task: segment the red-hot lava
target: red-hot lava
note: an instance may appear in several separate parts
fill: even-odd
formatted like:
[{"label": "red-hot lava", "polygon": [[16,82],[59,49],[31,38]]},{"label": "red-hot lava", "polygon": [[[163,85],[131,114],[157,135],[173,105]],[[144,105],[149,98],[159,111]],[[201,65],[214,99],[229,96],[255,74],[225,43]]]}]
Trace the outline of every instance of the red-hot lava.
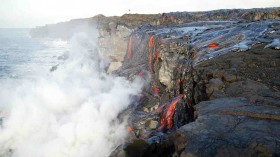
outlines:
[{"label": "red-hot lava", "polygon": [[132,42],[132,36],[130,36],[130,37],[127,50],[127,59],[130,59],[132,56],[132,48],[131,50]]},{"label": "red-hot lava", "polygon": [[[191,67],[184,64],[190,64],[185,61],[174,63],[172,79],[172,84],[177,84],[172,91],[167,90],[167,87],[159,80],[160,76],[159,73],[164,57],[164,50],[171,46],[168,40],[164,40],[164,35],[147,34],[145,31],[139,30],[138,32],[134,32],[130,37],[128,41],[127,52],[125,59],[123,63],[123,68],[120,72],[121,75],[127,77],[130,81],[138,77],[139,77],[145,81],[147,81],[145,86],[143,88],[142,95],[137,96],[138,103],[137,101],[126,110],[131,113],[131,117],[127,131],[131,133],[132,138],[136,138],[141,139],[150,144],[156,143],[173,131],[173,128],[177,128],[191,121],[190,115],[187,111],[191,108],[185,101],[192,98],[185,98],[186,93],[182,90],[188,87],[188,85],[185,80],[188,79],[190,69],[178,70],[176,72],[175,68],[182,67]],[[182,54],[189,55],[188,51],[184,45],[180,45],[182,49]],[[174,18],[172,17],[162,17],[167,19],[166,24],[173,22]]]},{"label": "red-hot lava", "polygon": [[163,114],[160,121],[160,127],[156,130],[160,130],[163,129],[166,125],[167,129],[171,129],[173,125],[173,117],[175,110],[176,105],[180,99],[181,100],[183,98],[183,94],[181,94],[177,97],[168,105]]},{"label": "red-hot lava", "polygon": [[149,40],[148,46],[149,48],[148,52],[149,50],[148,55],[148,61],[149,59],[148,68],[149,72],[152,72],[152,61],[153,49],[153,45],[154,35],[152,35]]},{"label": "red-hot lava", "polygon": [[209,45],[208,43],[208,48],[219,48],[219,45],[216,43],[210,43]]}]

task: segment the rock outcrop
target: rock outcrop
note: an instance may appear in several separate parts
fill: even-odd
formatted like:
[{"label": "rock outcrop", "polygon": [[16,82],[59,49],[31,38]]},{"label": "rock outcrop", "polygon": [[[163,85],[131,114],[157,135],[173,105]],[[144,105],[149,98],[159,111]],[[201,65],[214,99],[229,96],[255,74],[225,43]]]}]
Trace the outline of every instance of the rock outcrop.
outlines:
[{"label": "rock outcrop", "polygon": [[[180,128],[174,136],[175,146],[177,155],[182,157],[189,156],[279,156],[279,148],[280,136],[277,130],[279,127],[279,115],[280,111],[279,104],[280,100],[279,85],[273,81],[279,79],[279,75],[275,71],[280,71],[280,65],[270,65],[275,60],[279,60],[279,51],[271,49],[263,49],[265,45],[261,44],[248,51],[228,53],[202,63],[195,68],[195,75],[199,76],[195,80],[200,87],[205,87],[204,91],[200,88],[196,93],[206,100],[211,100],[198,102],[203,99],[197,100],[198,104],[195,107],[195,114],[196,120]],[[243,65],[257,64],[253,69]]]},{"label": "rock outcrop", "polygon": [[[109,73],[125,77],[130,80],[141,79],[146,82],[142,94],[135,98],[136,102],[121,114],[130,114],[128,129],[130,136],[125,144],[117,148],[110,156],[230,156],[279,156],[280,135],[278,131],[280,126],[280,108],[279,59],[280,19],[280,8],[269,8],[269,9],[229,10],[221,10],[205,12],[179,12],[150,15],[132,14],[126,14],[120,17],[106,17],[102,15],[96,16],[89,20],[90,25],[97,27],[99,31],[99,44],[101,56],[109,58],[111,63],[108,68]],[[38,28],[33,31],[35,35],[46,28]]]},{"label": "rock outcrop", "polygon": [[[119,71],[122,75],[132,79],[143,73],[150,74],[150,84],[145,87],[144,94],[137,108],[132,114],[132,127],[138,138],[145,140],[145,145],[139,145],[131,150],[129,146],[135,145],[135,141],[129,142],[124,148],[125,152],[137,152],[140,148],[144,148],[142,156],[194,156],[226,156],[230,155],[237,156],[279,156],[279,136],[276,130],[279,126],[279,97],[278,86],[269,87],[261,83],[259,78],[266,79],[266,72],[260,72],[251,74],[247,73],[243,74],[239,72],[248,72],[242,68],[252,65],[261,69],[271,68],[278,72],[278,66],[279,54],[277,50],[264,49],[264,45],[258,43],[269,43],[278,37],[279,21],[275,20],[268,20],[256,22],[249,21],[240,23],[230,22],[195,22],[178,25],[174,24],[169,24],[165,26],[143,26],[133,32],[128,43],[127,54]],[[161,123],[165,113],[155,114],[163,105],[158,104],[173,103],[181,93],[184,99],[178,102],[173,116],[174,128],[166,126],[165,130],[161,130]],[[263,56],[248,56],[238,55],[249,49],[263,51]],[[275,64],[261,65],[257,60],[265,60],[264,55]],[[157,126],[150,127],[150,121],[156,122]],[[236,54],[233,58],[228,58],[227,54]],[[170,151],[162,154],[161,149]],[[154,92],[153,87],[157,87],[158,91]],[[271,75],[277,79],[279,75]],[[194,114],[192,106],[196,106]],[[191,118],[197,118],[193,123]],[[178,119],[183,121],[177,124]],[[260,55],[254,52],[253,55]],[[272,129],[267,130],[268,126]],[[180,106],[184,106],[182,110]],[[132,156],[128,153],[127,156]]]},{"label": "rock outcrop", "polygon": [[184,147],[177,145],[175,147],[181,147],[182,150],[177,150],[177,151],[181,157],[196,156],[272,156],[279,156],[280,154],[279,140],[280,136],[279,130],[280,122],[280,111],[279,107],[271,106],[265,106],[249,103],[247,99],[235,97],[227,97],[199,103],[195,106],[197,118],[194,122],[180,128],[177,132],[177,140],[183,141]]}]

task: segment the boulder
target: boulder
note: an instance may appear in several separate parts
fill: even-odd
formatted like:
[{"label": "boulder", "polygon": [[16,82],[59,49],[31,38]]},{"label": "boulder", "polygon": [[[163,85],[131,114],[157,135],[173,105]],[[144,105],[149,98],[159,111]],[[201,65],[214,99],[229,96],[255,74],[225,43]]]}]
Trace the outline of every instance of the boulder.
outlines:
[{"label": "boulder", "polygon": [[162,64],[161,68],[159,70],[159,81],[169,89],[172,87],[172,71],[174,70],[170,69],[170,68],[165,60]]},{"label": "boulder", "polygon": [[225,81],[230,82],[235,82],[237,80],[237,76],[232,74],[226,73],[224,76]]},{"label": "boulder", "polygon": [[221,91],[224,87],[224,83],[218,78],[214,78],[210,79],[208,84],[206,86],[207,89],[206,90],[207,94],[210,95],[214,92],[217,91]]},{"label": "boulder", "polygon": [[119,69],[122,65],[122,63],[120,62],[111,62],[107,71],[107,73],[110,73],[114,71]]},{"label": "boulder", "polygon": [[156,129],[157,128],[159,123],[157,122],[159,121],[152,120],[148,120],[145,125],[146,125],[147,128],[151,130],[152,129]]}]

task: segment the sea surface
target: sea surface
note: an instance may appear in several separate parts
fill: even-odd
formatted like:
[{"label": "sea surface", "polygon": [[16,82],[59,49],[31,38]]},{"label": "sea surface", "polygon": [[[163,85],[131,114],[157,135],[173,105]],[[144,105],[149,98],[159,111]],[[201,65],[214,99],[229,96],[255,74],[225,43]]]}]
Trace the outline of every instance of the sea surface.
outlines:
[{"label": "sea surface", "polygon": [[57,64],[62,61],[56,59],[60,56],[67,50],[67,42],[59,39],[36,39],[32,38],[29,34],[29,29],[12,29],[7,28],[3,29],[0,29],[0,80],[7,79],[31,79],[35,77],[38,71],[43,72],[48,72],[51,67]]}]

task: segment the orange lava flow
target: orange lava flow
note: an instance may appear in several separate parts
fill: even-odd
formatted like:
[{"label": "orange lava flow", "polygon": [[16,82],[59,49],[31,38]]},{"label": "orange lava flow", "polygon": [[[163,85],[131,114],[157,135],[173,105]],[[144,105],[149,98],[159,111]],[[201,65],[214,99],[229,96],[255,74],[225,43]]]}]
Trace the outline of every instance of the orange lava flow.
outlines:
[{"label": "orange lava flow", "polygon": [[216,43],[210,43],[212,44],[208,44],[208,48],[219,48],[218,44]]},{"label": "orange lava flow", "polygon": [[131,132],[132,130],[132,129],[129,125],[127,128],[127,132]]},{"label": "orange lava flow", "polygon": [[160,130],[165,126],[167,126],[167,129],[171,129],[173,125],[173,121],[172,123],[173,117],[175,110],[176,105],[181,98],[182,100],[183,94],[181,94],[177,97],[176,98],[176,99],[172,101],[170,105],[168,106],[164,112],[160,121],[160,127],[157,129]]},{"label": "orange lava flow", "polygon": [[149,47],[152,47],[153,45],[153,40],[154,36],[153,34],[150,38],[149,43]]},{"label": "orange lava flow", "polygon": [[148,68],[151,73],[152,71],[152,49],[154,36],[153,34],[150,38],[148,45],[149,47],[149,53],[148,51],[149,55],[148,53],[149,66],[148,64],[149,67]]},{"label": "orange lava flow", "polygon": [[132,36],[130,36],[129,42],[127,50],[127,59],[130,59],[132,55],[132,49],[131,51],[132,41]]}]

